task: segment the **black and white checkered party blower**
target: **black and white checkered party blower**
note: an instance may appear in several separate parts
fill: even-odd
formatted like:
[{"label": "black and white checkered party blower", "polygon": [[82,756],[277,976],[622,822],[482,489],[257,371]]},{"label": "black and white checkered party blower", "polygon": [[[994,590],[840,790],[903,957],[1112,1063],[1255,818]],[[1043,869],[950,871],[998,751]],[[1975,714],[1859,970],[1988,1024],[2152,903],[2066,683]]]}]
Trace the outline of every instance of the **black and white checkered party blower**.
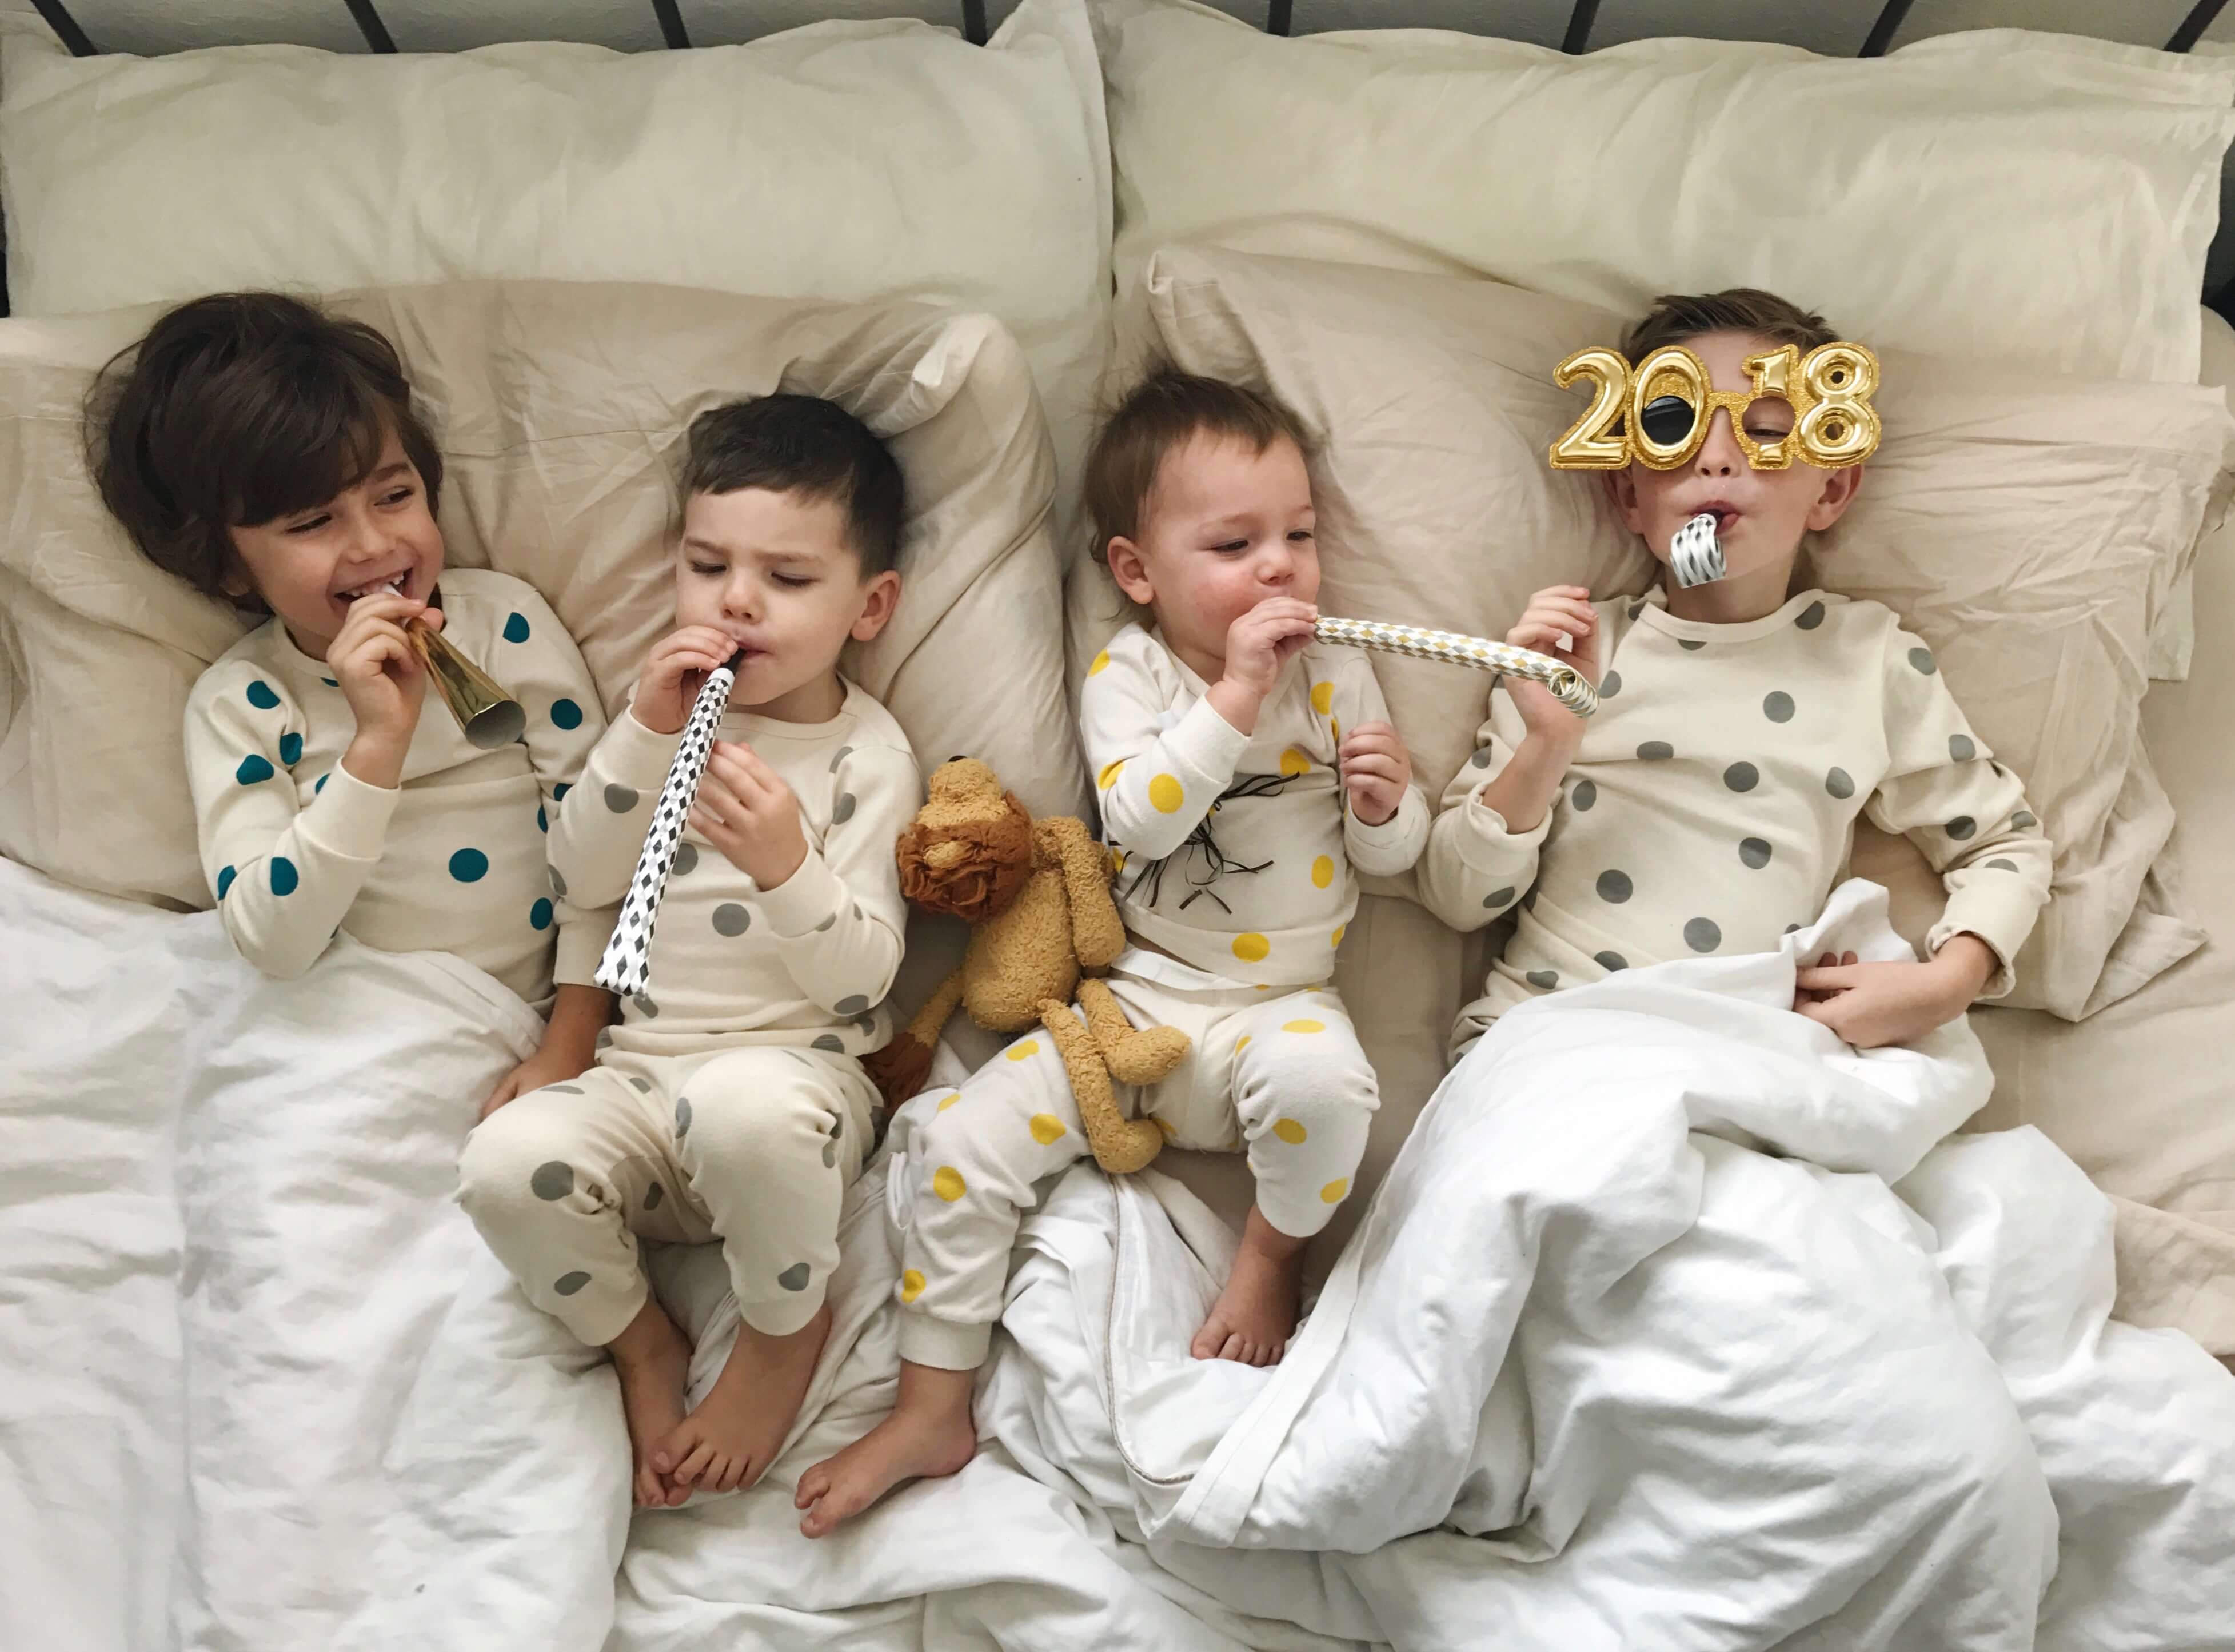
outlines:
[{"label": "black and white checkered party blower", "polygon": [[642,994],[647,987],[649,951],[659,903],[730,694],[742,649],[707,676],[683,730],[677,752],[664,782],[634,873],[607,946],[593,978],[596,984],[626,998]]},{"label": "black and white checkered party blower", "polygon": [[1672,537],[1669,565],[1680,588],[1691,588],[1722,579],[1727,571],[1718,534],[1718,520],[1713,513],[1701,513],[1686,521]]}]

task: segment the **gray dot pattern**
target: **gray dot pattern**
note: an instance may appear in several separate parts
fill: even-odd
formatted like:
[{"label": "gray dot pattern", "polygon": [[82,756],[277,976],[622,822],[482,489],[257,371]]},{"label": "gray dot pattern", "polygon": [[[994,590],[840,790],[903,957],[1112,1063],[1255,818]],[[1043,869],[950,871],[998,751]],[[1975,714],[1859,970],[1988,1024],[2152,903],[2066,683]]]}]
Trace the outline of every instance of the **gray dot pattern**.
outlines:
[{"label": "gray dot pattern", "polygon": [[1517,891],[1513,887],[1509,886],[1492,892],[1484,898],[1483,905],[1485,909],[1499,910],[1511,904],[1516,897]]},{"label": "gray dot pattern", "polygon": [[1960,816],[1947,823],[1945,829],[1947,835],[1956,841],[1966,841],[1975,835],[1977,824],[1972,816]]},{"label": "gray dot pattern", "polygon": [[1666,761],[1673,758],[1675,755],[1674,746],[1667,741],[1649,741],[1641,744],[1636,750],[1637,758],[1646,761]]},{"label": "gray dot pattern", "polygon": [[530,1190],[540,1199],[548,1202],[562,1199],[573,1190],[575,1181],[573,1169],[565,1162],[554,1160],[540,1165],[530,1177]]},{"label": "gray dot pattern", "polygon": [[844,1049],[843,1040],[836,1033],[823,1033],[812,1040],[809,1047],[835,1053],[842,1052]]},{"label": "gray dot pattern", "polygon": [[1570,792],[1570,807],[1579,812],[1589,811],[1597,802],[1598,790],[1593,781],[1584,778],[1577,781]]},{"label": "gray dot pattern", "polygon": [[1596,882],[1596,890],[1601,899],[1611,904],[1620,904],[1628,901],[1634,893],[1634,884],[1629,875],[1618,869],[1611,869],[1601,873]]},{"label": "gray dot pattern", "polygon": [[1949,741],[1949,749],[1951,760],[1960,763],[1971,761],[1976,757],[1976,746],[1971,738],[1963,733],[1950,735]]},{"label": "gray dot pattern", "polygon": [[1929,677],[1937,672],[1937,661],[1930,650],[1920,646],[1909,651],[1907,657],[1909,663],[1920,673]]},{"label": "gray dot pattern", "polygon": [[1742,793],[1752,790],[1759,783],[1760,777],[1758,768],[1750,762],[1740,761],[1730,764],[1724,772],[1723,779],[1727,788],[1734,792]]},{"label": "gray dot pattern", "polygon": [[1526,979],[1531,986],[1544,991],[1550,991],[1557,987],[1560,980],[1556,971],[1531,971],[1527,974]]},{"label": "gray dot pattern", "polygon": [[678,1139],[688,1134],[692,1118],[692,1107],[687,1098],[678,1098],[675,1108],[675,1131]]},{"label": "gray dot pattern", "polygon": [[591,1275],[585,1271],[576,1270],[562,1275],[554,1282],[553,1289],[561,1297],[570,1297],[578,1293],[590,1282]]},{"label": "gray dot pattern", "polygon": [[2015,872],[2020,869],[2017,863],[2006,858],[1998,857],[1985,863],[1988,869],[1997,869]]},{"label": "gray dot pattern", "polygon": [[751,920],[749,909],[738,902],[723,902],[711,913],[711,924],[717,933],[726,937],[734,937],[744,934],[750,927]]},{"label": "gray dot pattern", "polygon": [[642,1208],[647,1211],[656,1210],[664,1203],[665,1196],[664,1186],[655,1181],[647,1187],[642,1203]]},{"label": "gray dot pattern", "polygon": [[1679,646],[1687,652],[1697,652],[1704,648],[1706,645],[1703,639],[1679,639]]},{"label": "gray dot pattern", "polygon": [[1760,869],[1769,865],[1773,854],[1772,845],[1766,840],[1757,836],[1751,836],[1743,840],[1739,847],[1739,854],[1743,864],[1753,869]]},{"label": "gray dot pattern", "polygon": [[1821,600],[1812,602],[1797,618],[1795,622],[1798,628],[1806,631],[1812,631],[1822,624],[1826,612],[1825,605]]},{"label": "gray dot pattern", "polygon": [[869,1007],[868,1000],[864,994],[852,994],[841,1000],[834,1006],[836,1013],[842,1015],[852,1016],[862,1014]]},{"label": "gray dot pattern", "polygon": [[1774,691],[1765,698],[1762,707],[1764,715],[1772,722],[1782,724],[1791,721],[1796,711],[1795,702],[1791,695],[1782,691]]},{"label": "gray dot pattern", "polygon": [[1605,674],[1599,686],[1598,692],[1603,699],[1615,697],[1621,692],[1622,679],[1619,671],[1609,670]]},{"label": "gray dot pattern", "polygon": [[1477,749],[1471,756],[1469,761],[1473,767],[1479,769],[1487,769],[1494,759],[1494,753],[1491,748],[1486,746]]},{"label": "gray dot pattern", "polygon": [[1853,796],[1856,788],[1852,777],[1843,768],[1834,767],[1828,771],[1825,781],[1825,788],[1829,795],[1835,799],[1845,800]]},{"label": "gray dot pattern", "polygon": [[636,789],[616,783],[608,783],[604,789],[603,796],[606,805],[611,812],[624,815],[634,810],[641,801],[641,795]]},{"label": "gray dot pattern", "polygon": [[671,875],[687,875],[696,869],[699,858],[699,852],[696,845],[685,842],[678,844],[671,869]]},{"label": "gray dot pattern", "polygon": [[1722,934],[1718,924],[1704,917],[1694,917],[1685,924],[1683,934],[1687,944],[1694,952],[1704,954],[1714,952],[1721,945]]},{"label": "gray dot pattern", "polygon": [[857,806],[857,800],[854,794],[848,792],[840,795],[833,806],[831,819],[834,825],[843,824],[852,817]]},{"label": "gray dot pattern", "polygon": [[1595,954],[1595,960],[1609,974],[1626,970],[1629,967],[1628,960],[1621,954],[1609,950],[1603,950]]},{"label": "gray dot pattern", "polygon": [[794,1293],[803,1291],[810,1282],[811,1273],[808,1263],[802,1262],[794,1264],[777,1275],[777,1282],[784,1289]]}]

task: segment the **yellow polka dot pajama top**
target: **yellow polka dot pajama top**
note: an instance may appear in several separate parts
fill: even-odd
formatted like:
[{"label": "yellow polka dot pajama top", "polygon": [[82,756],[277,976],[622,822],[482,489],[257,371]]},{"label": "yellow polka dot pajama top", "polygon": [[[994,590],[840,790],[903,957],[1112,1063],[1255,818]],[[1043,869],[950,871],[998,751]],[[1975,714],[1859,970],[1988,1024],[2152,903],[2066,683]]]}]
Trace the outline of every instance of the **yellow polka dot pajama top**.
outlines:
[{"label": "yellow polka dot pajama top", "polygon": [[1911,839],[1947,885],[1947,907],[1926,940],[1929,954],[1962,931],[1978,935],[2000,960],[1983,997],[2008,993],[2013,964],[2048,895],[2052,853],[2017,780],[1969,726],[1928,647],[1882,605],[1808,590],[1759,621],[1725,625],[1678,620],[1655,598],[1598,603],[1604,672],[1597,711],[1548,814],[1530,833],[1513,833],[1481,797],[1526,733],[1504,685],[1494,685],[1476,751],[1447,788],[1418,874],[1423,901],[1454,928],[1478,929],[1511,911],[1516,926],[1479,998],[1462,1012],[1452,1041],[1463,1049],[1504,1010],[1543,993],[1671,959],[1776,950],[1784,934],[1813,921],[1845,870],[1858,816]]},{"label": "yellow polka dot pajama top", "polygon": [[[1354,872],[1394,875],[1412,867],[1428,837],[1426,798],[1411,788],[1389,823],[1366,827],[1347,810],[1335,764],[1342,731],[1388,715],[1368,661],[1359,652],[1314,645],[1290,661],[1249,736],[1235,730],[1204,698],[1208,686],[1154,635],[1129,625],[1089,666],[1079,721],[1115,862],[1119,911],[1136,945],[1111,967],[1108,984],[1135,1024],[1177,1026],[1191,1040],[1183,1065],[1156,1086],[1120,1088],[1121,1103],[1181,1146],[1248,1153],[1261,1210],[1275,1229],[1298,1237],[1319,1231],[1349,1190],[1379,1089],[1331,979],[1336,952],[1358,901]],[[902,1258],[901,1354],[918,1364],[963,1370],[982,1363],[1000,1307],[1011,1244],[1039,1183],[1088,1152],[1067,1078],[1048,1039],[1025,1036],[922,1116],[909,1150],[921,1177]]]},{"label": "yellow polka dot pajama top", "polygon": [[356,721],[328,665],[301,652],[276,617],[244,638],[202,674],[188,698],[184,732],[204,868],[230,936],[246,960],[272,976],[300,976],[341,932],[382,951],[445,951],[482,968],[532,1003],[547,998],[555,982],[590,985],[615,915],[613,907],[578,906],[554,895],[546,872],[548,823],[606,727],[595,686],[572,639],[535,590],[492,570],[448,569],[440,581],[445,634],[522,703],[528,722],[522,742],[488,752],[474,748],[430,688],[396,790],[368,786],[339,766]]}]

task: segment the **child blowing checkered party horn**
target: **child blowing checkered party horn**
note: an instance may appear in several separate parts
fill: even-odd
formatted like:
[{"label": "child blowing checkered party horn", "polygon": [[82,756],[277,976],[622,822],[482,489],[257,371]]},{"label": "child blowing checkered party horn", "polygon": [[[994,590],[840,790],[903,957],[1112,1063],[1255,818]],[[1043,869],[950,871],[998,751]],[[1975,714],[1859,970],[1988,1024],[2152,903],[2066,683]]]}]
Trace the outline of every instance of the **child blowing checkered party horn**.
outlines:
[{"label": "child blowing checkered party horn", "polygon": [[640,855],[609,941],[593,977],[596,984],[626,998],[643,993],[647,987],[649,952],[660,898],[677,853],[743,653],[742,648],[707,676],[682,731],[677,752],[661,789]]}]

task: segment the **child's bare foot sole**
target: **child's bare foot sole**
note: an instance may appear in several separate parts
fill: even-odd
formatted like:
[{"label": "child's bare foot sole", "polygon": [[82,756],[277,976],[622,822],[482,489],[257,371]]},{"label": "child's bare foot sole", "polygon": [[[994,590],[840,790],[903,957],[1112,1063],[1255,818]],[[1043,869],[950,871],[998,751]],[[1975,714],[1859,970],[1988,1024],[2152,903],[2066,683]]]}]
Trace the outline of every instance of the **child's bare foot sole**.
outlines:
[{"label": "child's bare foot sole", "polygon": [[671,1485],[652,1462],[657,1447],[683,1419],[691,1346],[657,1302],[650,1301],[628,1328],[609,1347],[614,1358],[633,1459],[632,1493],[636,1506],[658,1508],[682,1503],[687,1493]]},{"label": "child's bare foot sole", "polygon": [[809,1469],[800,1478],[795,1498],[796,1506],[806,1511],[799,1527],[804,1535],[816,1538],[865,1509],[905,1480],[947,1476],[958,1472],[975,1454],[976,1430],[967,1405],[960,1415],[901,1406],[861,1439]]},{"label": "child's bare foot sole", "polygon": [[1254,1208],[1227,1282],[1190,1343],[1190,1354],[1196,1359],[1227,1359],[1260,1367],[1280,1360],[1300,1319],[1303,1243],[1274,1230]]},{"label": "child's bare foot sole", "polygon": [[652,1466],[675,1487],[677,1503],[693,1491],[729,1491],[754,1485],[773,1462],[800,1411],[831,1323],[827,1302],[801,1331],[780,1337],[766,1336],[743,1324],[723,1369],[704,1401],[677,1422],[652,1452]]}]

